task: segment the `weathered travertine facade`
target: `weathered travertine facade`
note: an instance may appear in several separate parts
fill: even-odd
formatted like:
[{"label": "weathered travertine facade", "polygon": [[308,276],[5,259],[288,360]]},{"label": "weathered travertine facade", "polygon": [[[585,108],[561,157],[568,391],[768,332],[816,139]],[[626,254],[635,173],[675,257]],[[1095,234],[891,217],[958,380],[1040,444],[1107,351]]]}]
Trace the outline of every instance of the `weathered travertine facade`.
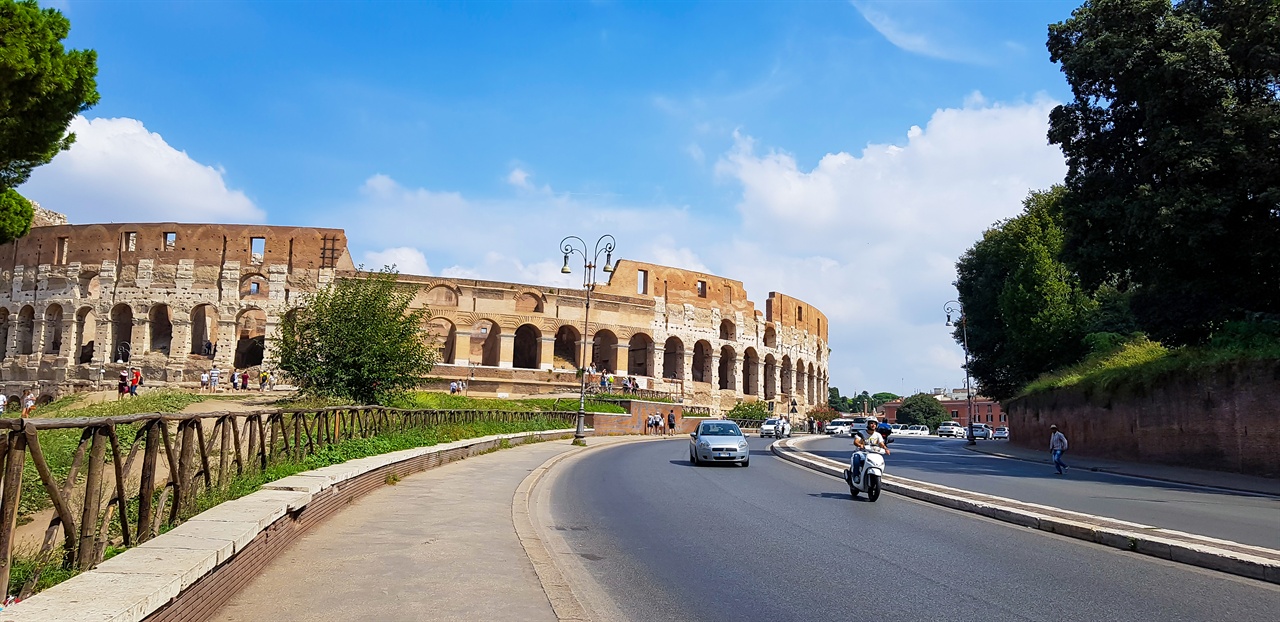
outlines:
[{"label": "weathered travertine facade", "polygon": [[[211,367],[256,369],[263,361],[265,337],[273,332],[277,319],[303,295],[341,276],[356,276],[342,230],[251,225],[144,224],[46,225],[0,249],[0,382],[9,396],[34,388],[46,399],[65,392],[110,385],[123,367],[140,366],[149,385],[195,386],[202,371]],[[592,295],[587,356],[596,369],[638,378],[642,387],[683,397],[687,404],[722,411],[743,400],[768,399],[788,408],[793,398],[800,412],[809,404],[824,403],[827,393],[827,320],[820,311],[792,297],[770,292],[763,311],[757,310],[738,281],[674,268],[622,260]],[[421,288],[416,303],[432,310],[431,332],[439,338],[441,361],[432,375],[442,380],[466,379],[472,390],[503,395],[572,391],[583,350],[584,290],[489,281],[401,275],[401,281]]]}]

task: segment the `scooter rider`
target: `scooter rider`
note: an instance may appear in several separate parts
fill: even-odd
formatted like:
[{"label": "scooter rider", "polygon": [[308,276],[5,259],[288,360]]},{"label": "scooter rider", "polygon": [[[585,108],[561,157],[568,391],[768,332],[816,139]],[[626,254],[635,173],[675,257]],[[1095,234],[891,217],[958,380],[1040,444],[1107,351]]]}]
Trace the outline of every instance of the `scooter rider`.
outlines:
[{"label": "scooter rider", "polygon": [[890,453],[883,435],[877,429],[878,422],[873,419],[867,421],[866,439],[859,435],[854,437],[854,442],[857,449],[853,455],[852,468],[852,475],[855,480],[860,479],[862,468],[868,452],[889,455]]}]

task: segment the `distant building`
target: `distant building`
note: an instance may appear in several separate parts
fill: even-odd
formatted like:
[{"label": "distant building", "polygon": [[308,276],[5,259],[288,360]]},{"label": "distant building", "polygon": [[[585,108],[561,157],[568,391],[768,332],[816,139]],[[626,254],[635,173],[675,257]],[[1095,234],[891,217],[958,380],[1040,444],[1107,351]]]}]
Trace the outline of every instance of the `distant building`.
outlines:
[{"label": "distant building", "polygon": [[[949,392],[943,389],[934,389],[934,396],[944,407],[950,415],[951,420],[959,422],[963,426],[968,426],[970,414],[964,389]],[[999,403],[991,398],[978,395],[974,395],[973,400],[974,416],[973,423],[986,423],[996,427],[1007,425],[1007,418]],[[902,404],[902,398],[885,403],[882,407],[885,421],[891,423],[897,422],[897,410]]]}]

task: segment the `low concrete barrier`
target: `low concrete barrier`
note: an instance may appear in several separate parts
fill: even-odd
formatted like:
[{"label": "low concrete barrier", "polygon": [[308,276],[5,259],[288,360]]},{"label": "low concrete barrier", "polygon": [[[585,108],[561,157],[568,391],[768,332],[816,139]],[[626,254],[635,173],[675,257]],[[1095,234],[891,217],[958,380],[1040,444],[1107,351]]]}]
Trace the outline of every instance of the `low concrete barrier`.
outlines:
[{"label": "low concrete barrier", "polygon": [[[893,476],[886,475],[882,482],[883,490],[950,508],[973,513],[997,520],[1160,558],[1274,583],[1280,584],[1280,551],[1050,507]],[[842,479],[845,464],[806,452],[792,445],[797,439],[786,439],[772,444],[770,448],[775,455],[804,467]]]},{"label": "low concrete barrier", "polygon": [[206,619],[217,611],[273,559],[310,528],[362,496],[384,485],[389,476],[401,477],[502,447],[504,441],[510,445],[572,436],[573,429],[541,432],[495,435],[363,458],[290,476],[264,485],[261,491],[213,507],[168,532],[124,552],[79,575],[0,612],[0,622],[21,622],[87,620],[110,622],[136,622],[142,620],[194,621]]}]

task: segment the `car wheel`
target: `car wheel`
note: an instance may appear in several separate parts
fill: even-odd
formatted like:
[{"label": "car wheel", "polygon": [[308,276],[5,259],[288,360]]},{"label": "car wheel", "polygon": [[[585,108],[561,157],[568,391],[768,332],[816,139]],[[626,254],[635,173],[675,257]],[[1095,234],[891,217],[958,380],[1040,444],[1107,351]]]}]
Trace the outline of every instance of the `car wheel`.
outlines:
[{"label": "car wheel", "polygon": [[699,462],[695,452],[691,451],[690,454],[690,461],[692,465],[697,466],[699,465]]},{"label": "car wheel", "polygon": [[740,463],[742,467],[747,468],[745,467],[749,467],[749,458],[745,460],[744,460]]}]

